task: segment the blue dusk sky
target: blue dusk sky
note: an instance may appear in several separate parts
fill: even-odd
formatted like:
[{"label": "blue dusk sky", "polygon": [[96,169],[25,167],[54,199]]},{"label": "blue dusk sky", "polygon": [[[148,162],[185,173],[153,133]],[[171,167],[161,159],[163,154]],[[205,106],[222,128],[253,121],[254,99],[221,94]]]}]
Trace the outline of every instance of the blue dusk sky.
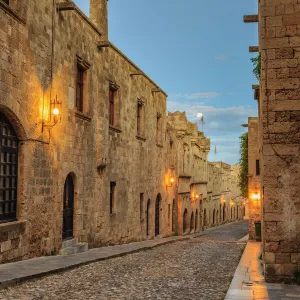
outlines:
[{"label": "blue dusk sky", "polygon": [[[217,148],[216,160],[234,164],[239,162],[239,136],[246,131],[241,125],[247,122],[248,116],[257,116],[257,103],[254,99],[251,86],[257,82],[252,73],[252,65],[250,58],[257,54],[248,52],[248,46],[258,44],[257,24],[243,24],[243,15],[257,13],[257,0],[121,0],[109,0],[109,39],[145,72],[169,95],[167,105],[168,111],[185,111],[189,120],[196,122],[198,113],[203,113],[205,122],[204,127],[205,135],[211,139],[211,151],[208,159],[214,161],[214,148]],[[77,5],[89,16],[89,0],[73,0]]]}]

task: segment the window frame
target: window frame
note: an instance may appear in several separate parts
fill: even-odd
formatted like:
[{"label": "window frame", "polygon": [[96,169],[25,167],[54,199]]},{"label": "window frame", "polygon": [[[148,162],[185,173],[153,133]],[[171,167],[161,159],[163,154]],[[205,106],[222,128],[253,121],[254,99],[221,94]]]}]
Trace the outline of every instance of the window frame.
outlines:
[{"label": "window frame", "polygon": [[[18,175],[19,166],[18,162],[19,146],[19,141],[16,133],[11,123],[3,113],[0,113],[0,157],[1,155],[0,166],[1,171],[0,174],[0,181],[1,185],[0,190],[0,200],[0,207],[1,205],[0,223],[4,223],[8,222],[17,221],[17,213],[18,191]],[[4,127],[5,127],[9,130],[11,134],[3,135]],[[10,144],[15,146],[4,145],[3,142],[4,138],[6,141],[10,140]],[[10,199],[6,201],[7,191]],[[7,204],[10,208],[7,213],[6,211],[7,209]],[[14,193],[14,199],[11,198]],[[4,169],[5,171],[6,174],[4,174]],[[14,207],[14,210],[11,209]]]},{"label": "window frame", "polygon": [[260,159],[256,160],[256,176],[260,176],[260,160],[258,160]]},{"label": "window frame", "polygon": [[[77,63],[76,76],[76,102],[75,104],[76,110],[83,113],[84,107],[84,92],[85,84],[86,70],[81,64]],[[78,98],[78,89],[80,94]],[[78,75],[82,74],[81,75],[81,76]]]}]

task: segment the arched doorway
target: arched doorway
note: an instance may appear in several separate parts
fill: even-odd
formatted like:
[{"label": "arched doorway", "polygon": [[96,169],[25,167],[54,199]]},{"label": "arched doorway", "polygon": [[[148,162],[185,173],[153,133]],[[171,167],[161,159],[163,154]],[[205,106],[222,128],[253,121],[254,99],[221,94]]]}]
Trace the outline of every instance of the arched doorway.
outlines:
[{"label": "arched doorway", "polygon": [[221,224],[222,218],[222,206],[220,203],[220,215],[219,215],[220,217],[219,220]]},{"label": "arched doorway", "polygon": [[183,233],[185,233],[187,231],[188,227],[188,213],[187,209],[184,210],[183,219]]},{"label": "arched doorway", "polygon": [[199,220],[198,211],[196,208],[195,221],[195,230],[198,231],[199,227],[198,222],[199,222],[198,218]]},{"label": "arched doorway", "polygon": [[190,229],[191,231],[195,229],[194,225],[195,227],[194,213],[192,212],[191,216],[190,225]]},{"label": "arched doorway", "polygon": [[213,213],[213,225],[214,225],[216,220],[215,219],[215,215],[216,213],[214,208]]},{"label": "arched doorway", "polygon": [[73,226],[74,206],[74,185],[73,178],[71,174],[68,174],[67,178],[66,178],[64,186],[63,203],[63,223],[62,238],[64,239],[68,239],[73,237]]},{"label": "arched doorway", "polygon": [[204,218],[203,216],[204,220],[204,223],[203,221],[205,227],[207,224],[207,213],[205,208],[204,210]]},{"label": "arched doorway", "polygon": [[225,220],[226,206],[224,203],[223,208],[223,223]]},{"label": "arched doorway", "polygon": [[149,198],[147,202],[146,213],[146,234],[148,237],[149,233],[149,220],[150,204],[150,200]]},{"label": "arched doorway", "polygon": [[172,208],[172,232],[176,232],[176,210],[175,203],[175,199],[173,199]]},{"label": "arched doorway", "polygon": [[155,236],[158,236],[160,233],[160,214],[161,200],[161,196],[162,195],[158,194],[156,199],[155,208]]},{"label": "arched doorway", "polygon": [[0,221],[12,221],[16,220],[17,189],[18,163],[18,139],[16,134],[11,124],[4,114],[0,113],[0,141],[1,163],[0,161],[1,169],[1,174],[0,183],[2,188],[0,193],[1,197],[0,200]]},{"label": "arched doorway", "polygon": [[217,210],[216,217],[216,222],[218,225],[219,221],[219,210]]},{"label": "arched doorway", "polygon": [[239,207],[237,205],[237,217],[235,218],[239,219]]},{"label": "arched doorway", "polygon": [[231,219],[233,219],[233,207],[231,207]]}]

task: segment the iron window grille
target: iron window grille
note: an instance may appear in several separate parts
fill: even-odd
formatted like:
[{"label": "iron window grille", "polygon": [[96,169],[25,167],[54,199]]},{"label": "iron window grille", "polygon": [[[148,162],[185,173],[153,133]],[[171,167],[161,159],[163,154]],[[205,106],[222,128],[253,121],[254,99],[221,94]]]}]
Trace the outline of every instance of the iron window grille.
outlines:
[{"label": "iron window grille", "polygon": [[0,157],[1,155],[0,164],[0,222],[15,221],[16,219],[17,192],[18,162],[18,141],[17,136],[12,126],[8,120],[4,115],[0,113]]}]

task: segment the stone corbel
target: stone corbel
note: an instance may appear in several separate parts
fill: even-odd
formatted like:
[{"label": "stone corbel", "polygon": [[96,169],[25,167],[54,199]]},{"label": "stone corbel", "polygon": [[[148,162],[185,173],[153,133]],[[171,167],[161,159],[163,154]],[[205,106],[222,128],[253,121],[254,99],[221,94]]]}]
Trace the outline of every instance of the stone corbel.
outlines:
[{"label": "stone corbel", "polygon": [[77,62],[80,66],[86,70],[90,68],[91,66],[91,64],[89,63],[81,57],[78,55],[76,55]]}]

